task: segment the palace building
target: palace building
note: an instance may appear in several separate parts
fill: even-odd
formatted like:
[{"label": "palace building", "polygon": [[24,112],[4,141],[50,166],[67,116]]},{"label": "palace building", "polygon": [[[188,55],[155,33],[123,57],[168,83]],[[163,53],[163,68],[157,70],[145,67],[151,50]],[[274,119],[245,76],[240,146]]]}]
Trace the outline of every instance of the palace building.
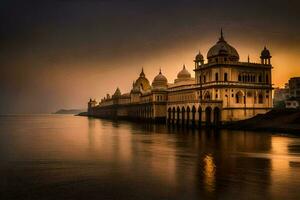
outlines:
[{"label": "palace building", "polygon": [[270,52],[265,46],[260,55],[261,63],[252,63],[249,59],[245,62],[240,61],[238,51],[225,40],[222,31],[219,40],[209,50],[205,61],[204,57],[200,52],[195,56],[194,63],[194,68],[195,78],[192,77],[190,72],[183,66],[173,83],[169,83],[166,77],[161,72],[155,77],[151,85],[143,70],[143,68],[138,78],[134,81],[130,92],[122,94],[118,87],[112,96],[108,95],[99,102],[91,99],[88,103],[88,115],[97,117],[108,118],[143,119],[158,121],[164,121],[170,124],[176,124],[184,126],[219,125],[223,123],[250,118],[258,114],[262,114],[268,112],[272,107],[272,73],[271,56]]}]

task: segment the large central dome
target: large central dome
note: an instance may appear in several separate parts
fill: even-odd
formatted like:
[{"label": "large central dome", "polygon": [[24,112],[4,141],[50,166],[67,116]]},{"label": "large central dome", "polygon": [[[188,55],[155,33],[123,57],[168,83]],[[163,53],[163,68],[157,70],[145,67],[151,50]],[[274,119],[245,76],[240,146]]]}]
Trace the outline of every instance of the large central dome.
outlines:
[{"label": "large central dome", "polygon": [[227,43],[224,39],[222,29],[221,31],[221,37],[220,37],[218,42],[212,47],[209,50],[207,54],[207,59],[209,60],[215,57],[220,56],[227,57],[232,61],[238,61],[239,59],[239,55],[236,49]]}]

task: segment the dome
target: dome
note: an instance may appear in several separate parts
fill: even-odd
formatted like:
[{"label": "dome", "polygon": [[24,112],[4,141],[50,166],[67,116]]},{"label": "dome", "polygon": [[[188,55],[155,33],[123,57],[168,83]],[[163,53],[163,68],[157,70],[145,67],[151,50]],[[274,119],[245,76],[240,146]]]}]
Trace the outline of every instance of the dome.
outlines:
[{"label": "dome", "polygon": [[139,78],[134,82],[133,87],[133,91],[135,91],[136,92],[141,90],[146,91],[151,89],[151,87],[149,81],[145,76],[143,69],[142,68],[142,72],[140,74]]},{"label": "dome", "polygon": [[191,74],[186,70],[185,65],[183,65],[183,69],[177,74],[177,78],[180,79],[186,79],[191,78]]},{"label": "dome", "polygon": [[121,96],[121,93],[119,88],[118,87],[113,95],[113,97],[116,97]]},{"label": "dome", "polygon": [[161,69],[159,73],[156,77],[155,77],[152,83],[152,85],[154,88],[159,87],[167,87],[168,82],[166,77],[161,73]]},{"label": "dome", "polygon": [[271,58],[271,55],[269,50],[265,47],[264,48],[261,53],[261,58]]},{"label": "dome", "polygon": [[224,39],[222,29],[221,32],[221,37],[220,37],[218,42],[212,47],[209,50],[207,54],[207,58],[210,59],[210,58],[222,55],[228,56],[230,60],[239,60],[239,55],[236,49],[227,43]]}]

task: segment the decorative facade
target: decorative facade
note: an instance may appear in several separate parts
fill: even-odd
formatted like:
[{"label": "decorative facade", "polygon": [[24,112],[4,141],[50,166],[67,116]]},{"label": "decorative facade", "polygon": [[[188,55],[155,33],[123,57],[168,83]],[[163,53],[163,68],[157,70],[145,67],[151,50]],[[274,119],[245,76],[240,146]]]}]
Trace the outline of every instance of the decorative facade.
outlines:
[{"label": "decorative facade", "polygon": [[165,121],[170,124],[178,124],[186,126],[217,125],[222,123],[250,118],[256,115],[265,113],[272,108],[272,74],[271,55],[269,51],[266,47],[262,50],[260,58],[262,63],[254,63],[250,62],[249,57],[247,62],[241,62],[237,50],[233,47],[225,40],[221,30],[221,35],[216,44],[209,49],[206,63],[203,55],[199,52],[194,59],[194,67],[195,77],[194,79],[184,66],[177,76],[173,83],[168,83],[167,78],[160,72],[154,79],[151,85],[143,70],[138,78],[133,84],[130,93],[121,94],[118,88],[112,97],[108,95],[98,103],[94,100],[90,100],[88,104],[88,114],[91,116],[111,118],[149,119],[157,121]]}]

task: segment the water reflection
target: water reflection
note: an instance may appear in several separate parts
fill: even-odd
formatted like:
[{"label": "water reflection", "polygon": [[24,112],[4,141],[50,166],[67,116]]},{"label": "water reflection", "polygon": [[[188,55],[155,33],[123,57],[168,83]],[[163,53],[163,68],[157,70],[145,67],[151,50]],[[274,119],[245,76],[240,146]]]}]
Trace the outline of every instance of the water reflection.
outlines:
[{"label": "water reflection", "polygon": [[[300,174],[300,167],[296,164],[300,162],[300,137],[295,137],[274,135],[267,133],[258,133],[243,131],[192,130],[156,125],[112,121],[70,116],[51,116],[4,118],[0,121],[1,144],[0,152],[1,162],[0,174],[3,178],[0,182],[1,193],[9,197],[19,197],[23,195],[37,199],[77,198],[83,193],[85,198],[125,199],[188,199],[208,198],[213,199],[260,199],[283,198],[291,199],[299,197],[298,190],[300,183],[297,178]],[[22,188],[16,194],[14,188]]]}]

